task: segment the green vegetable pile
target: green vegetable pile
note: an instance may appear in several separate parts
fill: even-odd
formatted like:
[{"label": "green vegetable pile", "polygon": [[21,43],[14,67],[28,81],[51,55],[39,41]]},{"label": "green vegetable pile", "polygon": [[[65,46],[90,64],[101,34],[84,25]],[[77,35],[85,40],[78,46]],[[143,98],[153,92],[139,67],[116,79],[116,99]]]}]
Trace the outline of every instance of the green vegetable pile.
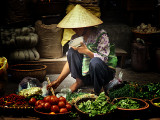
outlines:
[{"label": "green vegetable pile", "polygon": [[121,108],[130,109],[136,109],[140,108],[140,104],[136,101],[129,98],[125,98],[127,99],[123,99],[116,103],[117,106]]},{"label": "green vegetable pile", "polygon": [[93,101],[89,100],[85,102],[81,102],[78,106],[78,108],[84,112],[89,113],[89,117],[93,117],[98,114],[105,114],[112,111],[117,108],[116,105],[113,105],[108,102],[104,92],[101,92],[97,98],[96,97],[95,101]]},{"label": "green vegetable pile", "polygon": [[127,83],[118,88],[114,88],[109,91],[109,95],[108,95],[110,98],[111,99],[122,97],[131,97],[143,99],[146,99],[150,100],[156,97],[160,97],[160,83],[150,83],[142,85],[132,82],[128,83]]}]

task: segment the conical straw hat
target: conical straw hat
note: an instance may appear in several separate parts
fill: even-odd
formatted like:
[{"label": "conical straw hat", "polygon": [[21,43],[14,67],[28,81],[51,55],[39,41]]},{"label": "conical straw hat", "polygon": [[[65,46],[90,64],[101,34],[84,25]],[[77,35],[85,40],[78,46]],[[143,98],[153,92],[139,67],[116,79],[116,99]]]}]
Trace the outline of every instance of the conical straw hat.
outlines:
[{"label": "conical straw hat", "polygon": [[64,28],[77,28],[86,27],[95,26],[103,23],[103,21],[102,21],[97,17],[80,5],[78,4],[63,18],[57,26],[57,27]]}]

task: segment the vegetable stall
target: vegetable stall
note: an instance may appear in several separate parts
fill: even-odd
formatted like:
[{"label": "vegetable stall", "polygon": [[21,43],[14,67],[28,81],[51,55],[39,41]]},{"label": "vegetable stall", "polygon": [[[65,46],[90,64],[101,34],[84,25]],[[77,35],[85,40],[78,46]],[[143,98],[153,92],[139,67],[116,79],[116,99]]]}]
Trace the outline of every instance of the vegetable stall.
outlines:
[{"label": "vegetable stall", "polygon": [[[160,110],[160,93],[159,91],[160,83],[152,83],[141,85],[137,83],[129,82],[125,82],[109,90],[107,97],[103,91],[98,96],[92,93],[76,92],[72,93],[68,91],[65,97],[57,95],[61,95],[57,92],[54,96],[50,94],[46,96],[42,96],[42,91],[40,87],[32,87],[29,89],[23,89],[16,94],[16,93],[4,96],[0,98],[0,108],[2,112],[1,114],[12,114],[10,113],[3,113],[7,111],[12,111],[13,116],[18,114],[14,114],[17,112],[21,113],[20,117],[26,117],[25,111],[30,111],[27,116],[31,116],[37,118],[60,119],[65,118],[78,120],[79,119],[114,119],[118,114],[120,118],[131,119],[132,117],[135,119],[146,119],[146,117],[155,117],[153,116],[159,117],[159,113],[154,111]],[[129,118],[123,115],[130,115]],[[156,98],[156,100],[151,102],[151,100]]]}]

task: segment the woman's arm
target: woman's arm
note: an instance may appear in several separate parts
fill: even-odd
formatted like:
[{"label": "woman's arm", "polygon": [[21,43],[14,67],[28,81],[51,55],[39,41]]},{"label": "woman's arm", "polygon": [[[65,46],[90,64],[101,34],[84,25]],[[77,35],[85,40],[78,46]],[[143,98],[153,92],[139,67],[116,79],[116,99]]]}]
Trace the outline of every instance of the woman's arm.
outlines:
[{"label": "woman's arm", "polygon": [[61,73],[56,80],[52,81],[51,84],[48,85],[47,88],[53,87],[53,89],[56,89],[65,78],[69,75],[70,71],[68,61],[67,61],[64,66]]}]

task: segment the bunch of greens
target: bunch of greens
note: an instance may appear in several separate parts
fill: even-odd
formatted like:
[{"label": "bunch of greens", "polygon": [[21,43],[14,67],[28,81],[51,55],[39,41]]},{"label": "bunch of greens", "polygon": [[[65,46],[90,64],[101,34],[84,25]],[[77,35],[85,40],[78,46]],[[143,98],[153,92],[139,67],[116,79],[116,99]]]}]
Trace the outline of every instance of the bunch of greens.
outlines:
[{"label": "bunch of greens", "polygon": [[93,117],[98,114],[105,114],[114,110],[115,108],[116,110],[116,105],[113,105],[108,102],[104,92],[101,92],[99,96],[93,101],[89,100],[85,102],[81,102],[78,106],[78,108],[84,112],[89,113],[89,116],[92,117]]},{"label": "bunch of greens", "polygon": [[156,97],[160,97],[160,92],[159,87],[160,89],[160,83],[150,83],[141,85],[133,82],[129,82],[131,83],[127,83],[122,86],[118,88],[111,89],[109,92],[109,95],[108,96],[112,99],[122,97],[133,97],[143,99],[148,99],[148,100],[152,99]]},{"label": "bunch of greens", "polygon": [[140,104],[136,101],[132,99],[128,98],[124,99],[123,99],[117,102],[116,105],[121,108],[130,109],[136,109],[140,108]]},{"label": "bunch of greens", "polygon": [[160,83],[147,83],[149,84],[142,85],[137,88],[139,89],[138,92],[135,93],[135,97],[144,99],[148,99],[148,100],[152,99],[156,97],[160,97]]},{"label": "bunch of greens", "polygon": [[114,88],[110,90],[108,95],[110,98],[111,99],[122,97],[133,97],[135,93],[135,89],[132,85],[128,84],[124,84],[124,85],[117,88]]}]

